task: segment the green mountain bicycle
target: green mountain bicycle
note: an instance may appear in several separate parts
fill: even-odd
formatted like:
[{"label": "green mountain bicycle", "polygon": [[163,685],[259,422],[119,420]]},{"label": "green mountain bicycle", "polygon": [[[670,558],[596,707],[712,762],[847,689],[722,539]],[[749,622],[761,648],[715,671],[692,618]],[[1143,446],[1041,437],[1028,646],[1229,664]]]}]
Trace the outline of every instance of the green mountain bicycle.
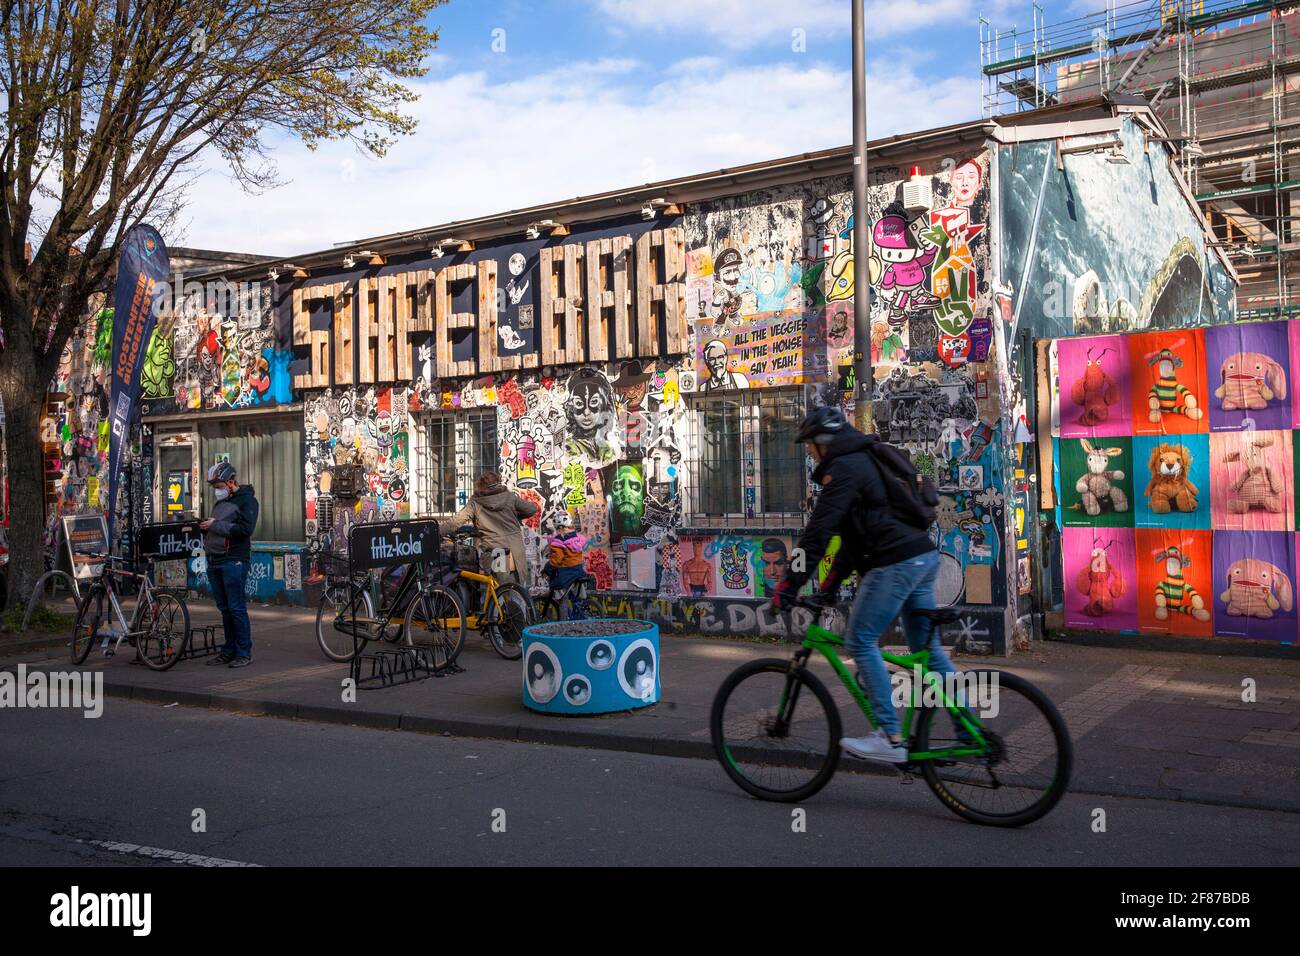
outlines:
[{"label": "green mountain bicycle", "polygon": [[[921,677],[922,686],[913,679],[901,722],[902,734],[909,742],[909,762],[896,765],[904,776],[920,775],[945,806],[966,820],[985,825],[1010,827],[1028,824],[1049,812],[1065,794],[1074,760],[1071,739],[1061,715],[1038,687],[1011,673],[986,669],[961,672],[969,682],[992,693],[964,699],[929,666],[929,650],[903,655],[881,652],[885,661]],[[805,800],[827,784],[838,767],[842,732],[840,713],[827,687],[807,666],[813,650],[822,653],[872,728],[879,726],[866,693],[837,654],[845,639],[820,625],[820,615],[830,607],[801,598],[793,603],[815,613],[802,644],[791,659],[759,659],[740,666],[720,686],[711,709],[711,732],[716,756],[729,777],[748,794],[767,800],[790,802]],[[957,617],[949,610],[920,611],[938,628]]]}]

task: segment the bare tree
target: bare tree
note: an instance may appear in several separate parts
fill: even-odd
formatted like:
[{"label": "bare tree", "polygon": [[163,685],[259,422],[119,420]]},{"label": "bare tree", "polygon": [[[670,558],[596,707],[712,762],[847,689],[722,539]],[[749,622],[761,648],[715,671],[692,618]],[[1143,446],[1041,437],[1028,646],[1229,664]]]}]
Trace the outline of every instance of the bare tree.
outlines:
[{"label": "bare tree", "polygon": [[0,395],[4,402],[11,502],[9,601],[25,599],[41,570],[43,474],[38,428],[43,399],[68,339],[85,316],[90,297],[110,284],[125,231],[145,218],[162,228],[174,217],[198,163],[219,155],[243,187],[257,190],[275,183],[275,170],[263,143],[267,130],[289,131],[313,149],[320,141],[348,139],[370,154],[382,155],[397,136],[411,132],[416,124],[403,109],[417,97],[403,82],[424,75],[426,57],[439,37],[421,24],[438,0],[0,0],[3,59],[0,70],[6,120],[0,154],[0,321],[6,344],[0,356]]}]

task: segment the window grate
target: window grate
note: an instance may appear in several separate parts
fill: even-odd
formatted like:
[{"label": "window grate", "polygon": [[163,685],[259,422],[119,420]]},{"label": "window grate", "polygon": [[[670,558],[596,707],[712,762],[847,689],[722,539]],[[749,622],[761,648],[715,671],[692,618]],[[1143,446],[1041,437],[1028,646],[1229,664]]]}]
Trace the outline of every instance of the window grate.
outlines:
[{"label": "window grate", "polygon": [[453,414],[433,414],[422,416],[417,428],[420,445],[418,463],[416,513],[422,515],[449,515],[455,513],[466,501],[475,478],[486,470],[499,470],[500,443],[498,439],[496,410]]},{"label": "window grate", "polygon": [[787,527],[800,525],[807,491],[807,460],[802,448],[792,441],[803,414],[802,388],[733,391],[724,397],[692,397],[689,407],[693,457],[686,458],[683,479],[687,519],[694,526],[736,526]]}]

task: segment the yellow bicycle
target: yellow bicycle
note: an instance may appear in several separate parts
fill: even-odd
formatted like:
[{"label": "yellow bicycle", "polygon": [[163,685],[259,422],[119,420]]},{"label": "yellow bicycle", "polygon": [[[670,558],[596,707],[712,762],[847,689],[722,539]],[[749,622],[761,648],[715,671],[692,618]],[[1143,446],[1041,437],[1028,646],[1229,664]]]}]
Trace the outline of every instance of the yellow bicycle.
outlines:
[{"label": "yellow bicycle", "polygon": [[413,604],[407,620],[408,633],[418,633],[424,629],[441,632],[465,627],[478,630],[487,637],[498,654],[507,660],[518,660],[522,655],[523,630],[536,617],[529,593],[517,583],[499,583],[492,575],[479,570],[476,549],[472,547],[475,535],[470,532],[458,532],[453,537],[450,548],[445,552],[441,584],[456,593],[465,612],[464,619],[434,618],[429,614],[420,612],[423,605]]}]

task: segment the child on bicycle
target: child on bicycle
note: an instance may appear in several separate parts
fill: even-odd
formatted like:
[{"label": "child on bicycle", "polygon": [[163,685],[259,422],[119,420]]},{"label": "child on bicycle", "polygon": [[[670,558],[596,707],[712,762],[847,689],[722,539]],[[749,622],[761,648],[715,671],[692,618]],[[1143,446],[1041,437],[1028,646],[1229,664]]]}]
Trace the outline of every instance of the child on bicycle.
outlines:
[{"label": "child on bicycle", "polygon": [[567,510],[557,514],[554,520],[554,532],[547,537],[548,549],[548,560],[543,569],[552,596],[556,596],[576,580],[587,578],[583,555],[588,542],[588,538],[576,530],[572,516]]}]

